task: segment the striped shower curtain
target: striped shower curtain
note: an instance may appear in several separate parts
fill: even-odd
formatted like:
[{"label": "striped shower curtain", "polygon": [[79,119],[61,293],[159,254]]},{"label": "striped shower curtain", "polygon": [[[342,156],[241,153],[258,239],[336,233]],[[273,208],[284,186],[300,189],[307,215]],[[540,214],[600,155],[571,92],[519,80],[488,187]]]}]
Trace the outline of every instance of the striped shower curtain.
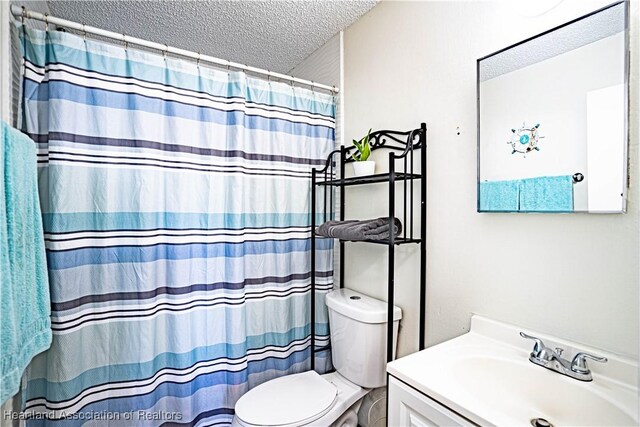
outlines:
[{"label": "striped shower curtain", "polygon": [[[275,377],[310,369],[310,169],[321,165],[334,146],[335,105],[332,96],[250,77],[241,72],[214,71],[189,62],[90,40],[69,33],[37,31],[18,25],[25,59],[20,127],[37,142],[41,197],[51,287],[53,346],[32,362],[23,382],[23,409],[33,425],[107,425],[111,426],[226,425],[231,421],[236,400],[250,388]],[[320,240],[318,260],[317,345],[328,346],[328,328],[323,296],[332,288],[332,249],[330,241]],[[317,353],[318,371],[329,368],[329,351]]]}]

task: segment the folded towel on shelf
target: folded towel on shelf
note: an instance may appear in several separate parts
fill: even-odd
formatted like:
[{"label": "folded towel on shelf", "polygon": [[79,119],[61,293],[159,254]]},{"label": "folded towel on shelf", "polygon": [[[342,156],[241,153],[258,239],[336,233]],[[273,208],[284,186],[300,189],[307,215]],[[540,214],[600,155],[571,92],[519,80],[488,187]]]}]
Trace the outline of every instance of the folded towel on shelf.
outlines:
[{"label": "folded towel on shelf", "polygon": [[[332,221],[326,222],[318,227],[316,231],[317,235],[351,241],[374,240],[385,240],[389,238],[389,217],[376,218],[378,219],[362,220]],[[394,236],[398,236],[402,230],[402,224],[398,218],[394,218],[393,227]]]},{"label": "folded towel on shelf", "polygon": [[38,195],[36,148],[35,143],[23,134],[2,122],[0,140],[0,299],[0,402],[4,402],[18,391],[23,371],[35,355],[47,349],[52,339],[49,290],[41,213]]}]

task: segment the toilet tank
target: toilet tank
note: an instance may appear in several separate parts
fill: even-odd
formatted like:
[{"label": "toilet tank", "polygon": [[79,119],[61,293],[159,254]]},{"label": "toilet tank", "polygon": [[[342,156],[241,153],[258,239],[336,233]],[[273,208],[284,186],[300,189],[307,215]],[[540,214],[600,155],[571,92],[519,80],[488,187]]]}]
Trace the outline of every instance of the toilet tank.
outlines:
[{"label": "toilet tank", "polygon": [[[328,309],[331,340],[332,358],[333,365],[339,373],[350,381],[364,388],[373,388],[386,386],[386,352],[387,330],[387,303],[348,289],[340,289],[330,292],[326,297],[326,302]],[[393,348],[393,357],[395,358],[399,322],[402,316],[400,307],[394,307]]]}]

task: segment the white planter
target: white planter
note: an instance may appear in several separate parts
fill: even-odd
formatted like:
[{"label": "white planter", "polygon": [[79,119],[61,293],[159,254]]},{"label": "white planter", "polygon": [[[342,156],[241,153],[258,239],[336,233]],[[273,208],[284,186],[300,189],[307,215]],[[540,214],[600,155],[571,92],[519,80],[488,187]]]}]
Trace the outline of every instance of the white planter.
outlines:
[{"label": "white planter", "polygon": [[367,160],[368,161],[359,161],[353,162],[353,168],[355,176],[364,176],[373,175],[375,171],[375,162]]}]

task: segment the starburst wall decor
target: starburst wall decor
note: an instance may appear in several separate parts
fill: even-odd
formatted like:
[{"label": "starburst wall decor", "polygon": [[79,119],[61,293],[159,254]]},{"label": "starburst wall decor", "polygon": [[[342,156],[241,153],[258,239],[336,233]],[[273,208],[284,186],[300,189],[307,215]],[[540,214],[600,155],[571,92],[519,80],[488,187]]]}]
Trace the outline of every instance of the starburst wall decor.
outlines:
[{"label": "starburst wall decor", "polygon": [[511,129],[512,133],[511,140],[507,142],[512,146],[512,154],[520,153],[526,157],[526,154],[535,151],[539,151],[538,143],[540,139],[544,138],[544,136],[540,136],[539,133],[540,124],[539,123],[534,126],[527,126],[524,122],[521,128],[515,129]]}]

